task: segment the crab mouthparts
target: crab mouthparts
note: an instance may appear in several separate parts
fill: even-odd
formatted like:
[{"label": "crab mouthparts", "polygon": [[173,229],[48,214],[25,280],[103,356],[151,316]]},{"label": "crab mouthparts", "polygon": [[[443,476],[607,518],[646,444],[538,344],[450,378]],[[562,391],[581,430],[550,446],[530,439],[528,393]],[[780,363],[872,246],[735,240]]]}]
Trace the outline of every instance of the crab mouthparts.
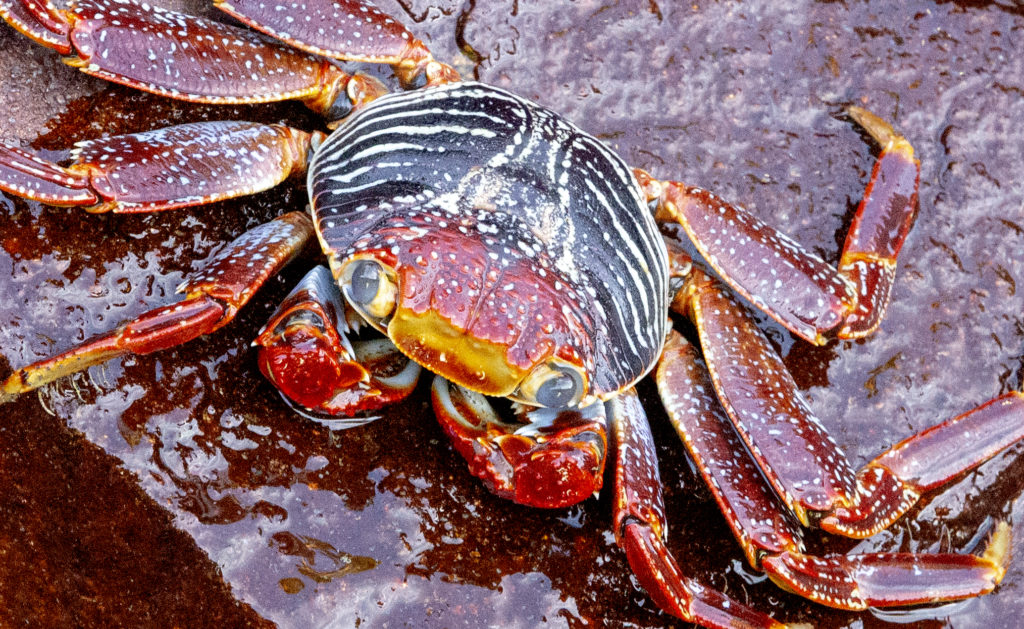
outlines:
[{"label": "crab mouthparts", "polygon": [[427,369],[457,384],[485,395],[505,397],[514,393],[530,369],[508,364],[505,346],[495,342],[470,336],[442,316],[429,310],[421,314],[400,306],[388,324],[388,336],[400,351]]}]

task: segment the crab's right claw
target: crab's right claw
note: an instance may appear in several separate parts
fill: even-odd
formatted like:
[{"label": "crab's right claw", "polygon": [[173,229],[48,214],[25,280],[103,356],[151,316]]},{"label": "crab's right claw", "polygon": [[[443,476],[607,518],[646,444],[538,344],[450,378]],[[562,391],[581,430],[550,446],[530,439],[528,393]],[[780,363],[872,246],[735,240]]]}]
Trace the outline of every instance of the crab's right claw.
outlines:
[{"label": "crab's right claw", "polygon": [[259,348],[258,364],[261,371],[288,400],[311,412],[305,414],[330,425],[342,425],[331,418],[372,411],[407,397],[415,387],[421,370],[418,364],[405,357],[386,339],[350,341],[349,336],[359,324],[359,316],[349,309],[331,275],[325,267],[319,266],[306,275],[280,306],[254,342]]}]

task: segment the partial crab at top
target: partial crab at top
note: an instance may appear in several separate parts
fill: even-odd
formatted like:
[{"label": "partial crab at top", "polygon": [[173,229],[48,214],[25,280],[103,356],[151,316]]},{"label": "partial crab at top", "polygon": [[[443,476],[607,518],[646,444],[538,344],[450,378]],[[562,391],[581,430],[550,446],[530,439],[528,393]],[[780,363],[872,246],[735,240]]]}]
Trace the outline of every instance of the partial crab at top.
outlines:
[{"label": "partial crab at top", "polygon": [[[310,212],[290,211],[241,235],[179,289],[181,301],[160,306],[100,336],[16,371],[0,383],[2,402],[85,368],[127,354],[145,354],[186,342],[227,325],[264,282],[315,240],[326,258],[297,285],[256,339],[258,367],[304,420],[341,428],[369,421],[369,413],[410,395],[423,369],[434,374],[431,392],[436,417],[474,473],[495,493],[525,505],[563,509],[601,490],[608,461],[614,478],[614,532],[641,584],[664,611],[708,627],[775,627],[782,623],[689,579],[665,547],[668,528],[653,440],[633,385],[653,372],[662,403],[751,564],[788,590],[833,607],[852,610],[953,600],[985,594],[997,586],[1009,560],[1009,525],[1001,523],[978,555],[943,553],[806,554],[802,539],[807,525],[856,539],[873,535],[896,521],[920,499],[1024,437],[1022,393],[1008,393],[902,441],[856,471],[820,424],[740,296],[810,343],[869,336],[884,314],[897,270],[896,260],[917,213],[919,165],[910,142],[876,115],[855,106],[848,113],[881,148],[836,269],[750,214],[707,191],[630,167],[608,147],[558,114],[502,89],[462,79],[402,25],[363,0],[310,0],[287,11],[252,0],[215,2],[218,8],[264,34],[125,0],[79,0],[63,11],[42,0],[0,0],[0,13],[10,25],[88,74],[183,101],[229,104],[299,99],[324,116],[329,133],[245,122],[198,123],[80,142],[61,165],[14,146],[0,147],[0,190],[28,199],[95,212],[146,212],[196,206],[266,190],[292,176],[307,176]],[[389,64],[405,92],[392,93],[377,79],[342,69],[334,60]],[[690,318],[701,349],[674,329],[672,315]],[[511,418],[495,412],[488,397],[511,400]],[[682,233],[703,260],[694,262],[675,239]]]}]

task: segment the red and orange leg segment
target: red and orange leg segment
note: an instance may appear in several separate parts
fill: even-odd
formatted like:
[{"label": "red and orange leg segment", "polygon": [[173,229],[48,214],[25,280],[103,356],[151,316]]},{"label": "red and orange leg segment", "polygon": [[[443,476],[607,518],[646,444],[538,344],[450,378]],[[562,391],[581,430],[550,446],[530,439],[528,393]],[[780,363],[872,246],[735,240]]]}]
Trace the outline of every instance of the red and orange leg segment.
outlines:
[{"label": "red and orange leg segment", "polygon": [[615,461],[615,530],[617,542],[625,551],[632,570],[642,585],[661,609],[687,621],[714,628],[779,628],[789,626],[730,599],[722,593],[705,587],[684,575],[665,545],[667,526],[654,443],[643,409],[634,391],[630,390],[608,403]]},{"label": "red and orange leg segment", "polygon": [[231,243],[212,260],[199,275],[184,282],[177,290],[185,296],[180,302],[150,310],[109,333],[98,336],[58,355],[17,370],[0,384],[0,404],[64,376],[125,354],[146,354],[178,345],[214,331],[231,321],[239,308],[245,304],[266,279],[277,272],[301,250],[313,235],[313,227],[307,215],[294,211],[250,230]]},{"label": "red and orange leg segment", "polygon": [[705,190],[670,181],[658,181],[642,170],[633,171],[649,200],[657,203],[656,217],[659,222],[680,224],[705,260],[732,288],[800,337],[817,344],[825,343],[824,334],[837,328],[840,338],[856,338],[872,333],[883,316],[895,273],[896,257],[910,229],[916,212],[919,164],[909,143],[879,118],[856,107],[850,113],[883,146],[847,240],[838,270],[765,223]]},{"label": "red and orange leg segment", "polygon": [[874,553],[858,555],[835,554],[817,557],[791,552],[763,558],[761,567],[775,583],[818,603],[841,609],[856,611],[874,607],[898,607],[954,601],[983,595],[992,591],[1002,581],[1009,559],[1011,541],[1010,526],[1001,521],[996,526],[985,549],[979,555],[946,553],[926,554],[902,553]]},{"label": "red and orange leg segment", "polygon": [[939,554],[883,553],[814,557],[804,554],[800,530],[774,493],[765,486],[760,473],[714,395],[711,378],[695,347],[678,334],[672,333],[657,369],[657,384],[670,420],[680,435],[753,567],[765,570],[781,586],[822,604],[849,610],[955,600],[991,592],[1003,576],[1009,552],[1009,526],[999,524],[987,548],[980,555],[943,553]]},{"label": "red and orange leg segment", "polygon": [[796,384],[779,356],[747,312],[723,285],[694,267],[686,282],[674,298],[672,308],[692,320],[697,330],[717,396],[739,434],[776,493],[805,526],[810,522],[809,512],[829,512],[853,502],[857,492],[857,481],[854,470],[803,399]]},{"label": "red and orange leg segment", "polygon": [[716,396],[710,374],[696,347],[675,331],[671,331],[655,372],[656,383],[666,413],[716,500],[720,509],[741,545],[751,566],[759,567],[761,556],[779,554],[803,547],[801,525],[784,504],[764,481],[759,469],[747,451]]},{"label": "red and orange leg segment", "polygon": [[304,415],[335,427],[357,425],[363,421],[346,422],[337,418],[375,410],[407,397],[415,387],[421,370],[419,365],[405,357],[387,339],[355,340],[348,338],[360,326],[361,318],[347,306],[329,271],[324,266],[319,266],[306,275],[280,306],[254,342],[260,347],[258,361],[261,372],[279,389],[286,399],[305,409]]},{"label": "red and orange leg segment", "polygon": [[381,63],[391,65],[402,83],[410,87],[421,75],[429,86],[460,80],[453,68],[435,60],[426,46],[401,24],[368,2],[357,0],[304,0],[300,3],[288,2],[279,4],[262,0],[213,0],[216,7],[251,27],[299,49],[315,54],[345,61]]},{"label": "red and orange leg segment", "polygon": [[218,104],[259,103],[286,100],[301,100],[333,120],[339,119],[361,100],[367,100],[386,91],[374,78],[346,74],[331,62],[266,39],[246,29],[141,4],[111,0],[72,0],[67,11],[56,8],[46,0],[0,0],[0,16],[20,32],[65,56],[65,62],[93,76],[181,100]]},{"label": "red and orange leg segment", "polygon": [[865,109],[851,106],[848,114],[875,139],[882,149],[874,165],[872,174],[847,236],[839,266],[839,273],[849,279],[863,294],[854,310],[847,315],[839,332],[840,338],[859,338],[870,334],[878,327],[888,303],[895,277],[897,256],[913,224],[918,208],[919,163],[910,144],[887,123]]},{"label": "red and orange leg segment", "polygon": [[601,490],[607,443],[605,405],[599,402],[582,409],[560,411],[515,405],[516,421],[504,421],[483,395],[453,384],[436,375],[432,388],[432,397],[435,414],[456,448],[467,461],[471,472],[496,494],[521,504],[544,508],[559,508],[576,504]]},{"label": "red and orange leg segment", "polygon": [[0,5],[0,17],[18,31],[27,37],[40,44],[66,55],[71,53],[68,38],[68,25],[60,10],[47,0],[1,0]]},{"label": "red and orange leg segment", "polygon": [[[993,399],[967,412],[931,427],[902,441],[868,463],[858,474],[859,489],[857,502],[852,506],[838,509],[820,521],[820,525],[824,530],[854,538],[868,537],[887,527],[915,503],[922,494],[939,488],[1024,439],[1024,392],[1012,391]],[[879,503],[893,505],[889,510],[876,510],[873,506]]]},{"label": "red and orange leg segment", "polygon": [[271,188],[291,176],[305,172],[311,146],[322,140],[323,134],[316,132],[312,134],[282,125],[267,125],[236,121],[185,124],[147,132],[79,142],[71,152],[72,163],[65,167],[43,160],[19,148],[0,146],[0,190],[51,205],[84,207],[90,211],[145,212],[205,204],[255,193]]},{"label": "red and orange leg segment", "polygon": [[[687,272],[685,282],[675,297],[671,308],[693,320],[718,400],[772,489],[805,526],[815,519],[810,513],[824,514],[821,525],[831,532],[857,538],[869,537],[891,524],[915,504],[922,493],[939,487],[1024,438],[1024,394],[1011,392],[899,443],[856,473],[803,399],[791,375],[744,307],[721,284],[695,267],[673,270],[678,275]],[[675,251],[672,260],[674,267],[685,266],[685,257]]]}]

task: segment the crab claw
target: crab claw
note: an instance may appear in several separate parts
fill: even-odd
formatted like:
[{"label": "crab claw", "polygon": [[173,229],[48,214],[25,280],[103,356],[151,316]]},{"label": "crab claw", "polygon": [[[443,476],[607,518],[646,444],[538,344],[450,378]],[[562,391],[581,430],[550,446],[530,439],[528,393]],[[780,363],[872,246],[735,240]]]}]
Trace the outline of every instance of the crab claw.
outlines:
[{"label": "crab claw", "polygon": [[504,423],[483,395],[451,384],[439,375],[431,386],[435,414],[456,448],[469,464],[471,473],[480,478],[495,494],[521,504],[544,508],[560,508],[581,502],[601,489],[607,441],[606,436],[604,404],[599,402],[582,409],[560,410],[520,407],[516,414],[524,423]]},{"label": "crab claw", "polygon": [[285,300],[254,342],[260,349],[258,362],[261,372],[290,400],[305,408],[331,415],[352,415],[361,411],[373,410],[406,397],[415,386],[420,370],[418,365],[404,357],[385,339],[351,342],[346,335],[351,329],[346,318],[345,302],[326,267],[318,267],[305,276]]}]

